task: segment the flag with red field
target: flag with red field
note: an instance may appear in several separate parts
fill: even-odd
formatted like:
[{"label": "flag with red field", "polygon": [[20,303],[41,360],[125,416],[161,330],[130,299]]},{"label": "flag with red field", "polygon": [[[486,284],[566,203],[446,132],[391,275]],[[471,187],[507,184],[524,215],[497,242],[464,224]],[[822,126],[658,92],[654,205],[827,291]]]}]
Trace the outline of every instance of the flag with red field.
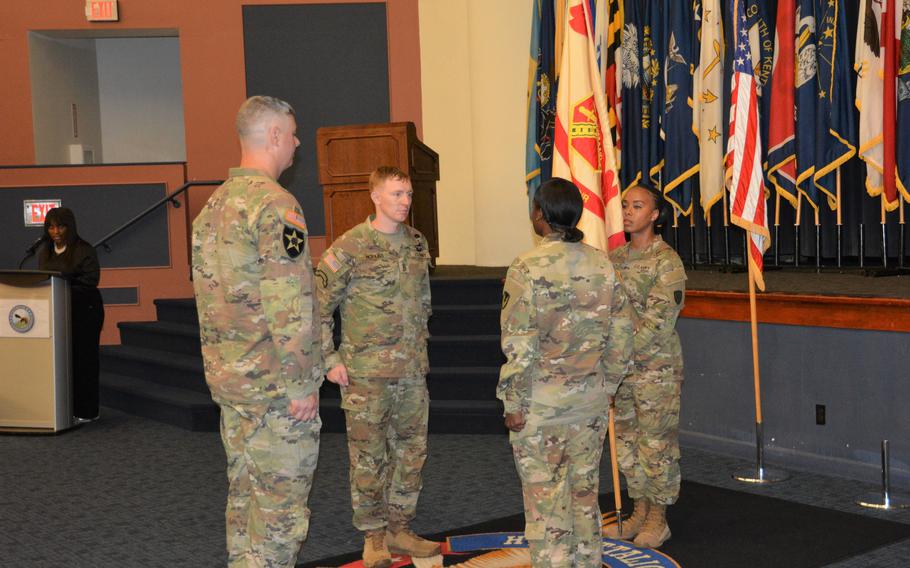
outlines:
[{"label": "flag with red field", "polygon": [[584,209],[578,228],[585,233],[584,242],[603,250],[615,248],[625,243],[616,160],[608,120],[607,106],[593,39],[591,9],[587,0],[569,0],[559,74],[560,80],[557,98],[557,116],[553,165],[553,176],[571,180],[578,186],[584,201]]},{"label": "flag with red field", "polygon": [[763,271],[763,255],[769,246],[770,235],[768,229],[763,176],[761,164],[761,146],[758,105],[754,72],[752,63],[749,33],[742,24],[746,19],[742,0],[731,0],[734,30],[734,55],[732,67],[730,119],[728,150],[732,160],[730,164],[732,181],[730,202],[731,222],[749,232],[747,256],[751,274],[760,290],[764,290]]}]

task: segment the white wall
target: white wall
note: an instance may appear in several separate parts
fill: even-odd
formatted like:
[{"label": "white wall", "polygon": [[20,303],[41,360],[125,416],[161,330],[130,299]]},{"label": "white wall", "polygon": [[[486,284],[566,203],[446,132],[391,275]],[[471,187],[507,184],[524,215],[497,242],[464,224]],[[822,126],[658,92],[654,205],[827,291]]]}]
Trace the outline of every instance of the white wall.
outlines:
[{"label": "white wall", "polygon": [[531,6],[531,0],[419,0],[421,56],[421,77],[424,141],[440,154],[440,179],[437,198],[440,239],[440,264],[464,264],[486,266],[507,266],[517,255],[535,246],[528,218],[524,166],[525,118]]},{"label": "white wall", "polygon": [[163,37],[159,38],[109,38],[96,40],[99,97],[101,110],[101,124],[105,163],[185,161],[186,157],[182,91],[179,54],[179,37]]},{"label": "white wall", "polygon": [[[81,144],[93,150],[95,163],[100,161],[102,151],[99,109],[99,89],[96,68],[95,41],[91,39],[72,39],[52,38],[36,33],[29,33],[29,57],[36,164],[62,164],[69,163],[68,145]],[[77,104],[77,114],[78,137],[74,136],[73,127],[72,104]]]}]

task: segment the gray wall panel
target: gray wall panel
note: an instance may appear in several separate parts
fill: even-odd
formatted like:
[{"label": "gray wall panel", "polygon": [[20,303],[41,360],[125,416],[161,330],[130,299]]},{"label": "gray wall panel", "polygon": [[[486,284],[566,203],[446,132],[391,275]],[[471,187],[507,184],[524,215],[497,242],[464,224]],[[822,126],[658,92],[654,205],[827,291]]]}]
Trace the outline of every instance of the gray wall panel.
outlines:
[{"label": "gray wall panel", "polygon": [[[764,324],[759,326],[759,347],[766,457],[779,463],[874,481],[880,480],[880,442],[885,438],[890,439],[892,476],[903,485],[910,485],[910,335],[902,333]],[[726,322],[710,320],[680,319],[678,327],[684,345],[685,367],[681,422],[684,440],[709,448],[740,454],[754,460],[754,407],[751,342],[748,322]],[[815,404],[826,405],[827,424],[818,426],[815,421]]]}]

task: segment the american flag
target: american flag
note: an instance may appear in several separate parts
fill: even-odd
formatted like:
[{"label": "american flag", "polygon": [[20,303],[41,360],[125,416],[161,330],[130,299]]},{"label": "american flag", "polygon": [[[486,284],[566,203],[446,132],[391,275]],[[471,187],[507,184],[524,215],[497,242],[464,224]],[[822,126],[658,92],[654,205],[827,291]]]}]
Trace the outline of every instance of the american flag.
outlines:
[{"label": "american flag", "polygon": [[760,290],[764,290],[763,269],[763,253],[768,249],[770,237],[768,227],[761,159],[761,145],[755,79],[748,30],[745,26],[746,18],[743,0],[731,0],[732,7],[731,14],[735,14],[734,23],[734,51],[728,147],[728,155],[732,155],[730,200],[731,222],[749,232],[748,261],[756,284]]}]

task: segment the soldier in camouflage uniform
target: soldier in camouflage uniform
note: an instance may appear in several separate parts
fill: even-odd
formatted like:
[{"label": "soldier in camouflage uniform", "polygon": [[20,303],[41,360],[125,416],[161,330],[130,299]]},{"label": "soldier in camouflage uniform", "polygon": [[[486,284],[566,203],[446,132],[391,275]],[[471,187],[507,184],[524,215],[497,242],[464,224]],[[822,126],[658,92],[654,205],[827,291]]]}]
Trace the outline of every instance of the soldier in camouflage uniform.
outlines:
[{"label": "soldier in camouflage uniform", "polygon": [[214,192],[194,222],[192,236],[192,269],[206,379],[213,397],[221,410],[221,435],[226,453],[229,490],[226,512],[228,564],[233,567],[293,567],[309,526],[308,496],[317,459],[321,423],[318,414],[318,391],[323,375],[318,317],[305,221],[297,200],[275,181],[292,162],[298,142],[293,111],[287,103],[271,97],[251,97],[241,107],[236,118],[242,153],[240,167],[230,170],[229,178]]},{"label": "soldier in camouflage uniform", "polygon": [[496,396],[503,401],[516,467],[522,482],[526,522],[525,529],[533,566],[601,567],[600,509],[598,504],[599,468],[606,431],[609,400],[630,368],[632,349],[632,324],[626,298],[606,253],[581,243],[582,232],[575,228],[584,207],[578,190],[573,183],[556,177],[540,186],[535,195],[530,219],[537,234],[544,237],[537,248],[518,257],[510,267],[505,284],[501,314],[502,348],[507,360],[501,370]]},{"label": "soldier in camouflage uniform", "polygon": [[[409,175],[394,167],[380,167],[370,177],[371,196],[376,213],[344,234],[325,251],[316,270],[322,326],[322,347],[328,379],[340,385],[345,414],[350,463],[350,482],[354,526],[365,533],[363,562],[369,568],[390,566],[392,553],[420,557],[432,556],[440,552],[439,545],[416,536],[407,526],[414,517],[421,485],[421,472],[427,453],[427,430],[429,399],[426,385],[428,320],[431,310],[428,268],[431,259],[425,237],[405,223],[413,196]],[[341,306],[341,344],[336,352],[333,340],[333,311]]]},{"label": "soldier in camouflage uniform", "polygon": [[623,200],[624,228],[631,236],[630,242],[612,252],[611,258],[634,309],[634,369],[618,390],[615,400],[615,419],[619,465],[626,479],[628,493],[635,503],[633,516],[623,524],[622,535],[614,524],[605,529],[606,537],[630,539],[639,547],[656,548],[671,537],[666,518],[666,507],[676,502],[679,493],[680,481],[678,433],[681,385],[683,378],[682,349],[674,326],[684,303],[686,273],[676,252],[655,233],[664,199],[658,193],[642,187],[633,187],[627,191]]}]

